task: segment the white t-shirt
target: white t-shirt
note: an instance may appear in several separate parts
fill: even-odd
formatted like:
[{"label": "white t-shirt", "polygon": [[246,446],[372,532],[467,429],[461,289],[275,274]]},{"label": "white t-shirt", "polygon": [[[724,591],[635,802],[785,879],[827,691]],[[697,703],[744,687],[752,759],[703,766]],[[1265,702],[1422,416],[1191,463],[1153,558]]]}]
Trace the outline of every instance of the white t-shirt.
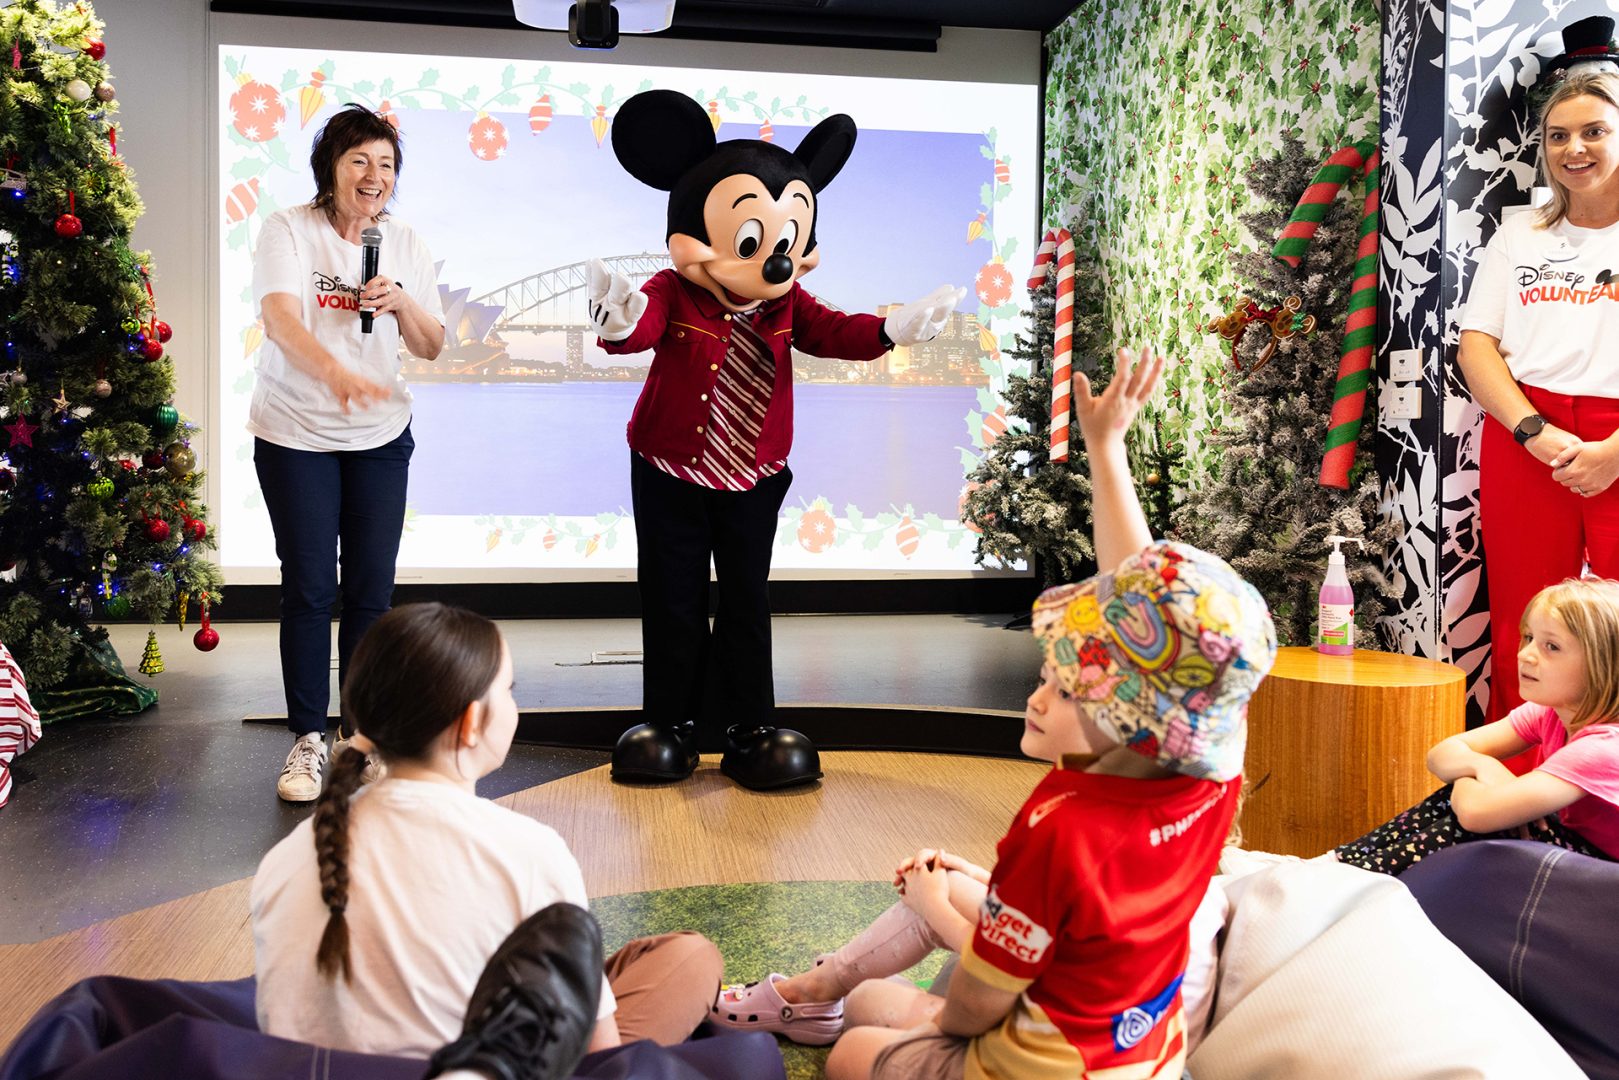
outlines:
[{"label": "white t-shirt", "polygon": [[[254,255],[253,298],[262,315],[262,299],[273,292],[298,296],[302,323],[346,368],[394,392],[389,398],[345,415],[327,386],[295,367],[268,338],[260,346],[256,383],[247,426],[251,434],[281,446],[310,451],[359,450],[385,445],[400,434],[410,421],[412,399],[400,369],[398,319],[389,314],[374,319],[372,334],[361,333],[358,302],[363,249],[340,236],[322,211],[305,205],[275,212],[264,222]],[[409,226],[391,217],[376,225],[383,237],[379,258],[380,272],[399,283],[441,326],[444,320],[433,261],[425,245]]]},{"label": "white t-shirt", "polygon": [[1491,238],[1474,278],[1460,328],[1480,331],[1498,339],[1510,373],[1519,382],[1565,395],[1619,397],[1619,279],[1619,254],[1619,224],[1600,229],[1579,228],[1564,221],[1544,229],[1535,227],[1535,213],[1524,212],[1507,219]]},{"label": "white t-shirt", "polygon": [[[336,1049],[424,1058],[460,1034],[470,996],[490,956],[522,919],[557,901],[588,905],[580,868],[562,838],[550,827],[450,785],[386,778],[357,793],[350,806],[350,881],[347,914],[353,982],[320,976],[314,961],[330,913],[322,903],[311,818],[303,821],[262,859],[250,891],[257,982],[256,1011],[261,1032]],[[612,1015],[617,1006],[604,974],[599,1018]]]}]

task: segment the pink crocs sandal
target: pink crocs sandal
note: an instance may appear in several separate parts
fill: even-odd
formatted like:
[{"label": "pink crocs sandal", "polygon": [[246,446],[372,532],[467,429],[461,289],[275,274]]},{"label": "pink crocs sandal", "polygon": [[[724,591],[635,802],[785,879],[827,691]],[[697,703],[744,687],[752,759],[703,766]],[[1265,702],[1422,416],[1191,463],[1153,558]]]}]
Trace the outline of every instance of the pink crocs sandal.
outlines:
[{"label": "pink crocs sandal", "polygon": [[740,1030],[754,1030],[780,1033],[792,1041],[803,1045],[822,1046],[835,1042],[843,1031],[844,1001],[793,1004],[786,1002],[775,989],[775,983],[783,981],[785,976],[773,973],[766,980],[740,985],[722,985],[709,1017],[710,1022],[720,1026]]}]

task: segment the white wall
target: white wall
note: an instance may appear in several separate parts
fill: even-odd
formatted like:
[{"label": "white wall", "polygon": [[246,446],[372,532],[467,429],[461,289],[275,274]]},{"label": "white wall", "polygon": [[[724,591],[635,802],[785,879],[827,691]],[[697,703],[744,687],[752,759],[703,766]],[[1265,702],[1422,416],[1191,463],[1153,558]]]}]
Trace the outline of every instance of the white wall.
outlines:
[{"label": "white wall", "polygon": [[[147,210],[135,230],[135,246],[152,251],[159,310],[175,332],[167,351],[177,366],[179,409],[207,430],[206,444],[195,447],[206,469],[219,447],[213,421],[217,339],[211,263],[222,215],[214,165],[215,50],[220,42],[411,53],[705,67],[1032,84],[1040,80],[1041,36],[1036,32],[945,29],[936,54],[659,40],[626,36],[618,49],[604,54],[572,50],[561,32],[496,31],[338,20],[277,18],[210,13],[207,0],[98,0],[124,130],[118,145],[132,168]],[[211,506],[221,502],[211,478],[205,495]]]}]

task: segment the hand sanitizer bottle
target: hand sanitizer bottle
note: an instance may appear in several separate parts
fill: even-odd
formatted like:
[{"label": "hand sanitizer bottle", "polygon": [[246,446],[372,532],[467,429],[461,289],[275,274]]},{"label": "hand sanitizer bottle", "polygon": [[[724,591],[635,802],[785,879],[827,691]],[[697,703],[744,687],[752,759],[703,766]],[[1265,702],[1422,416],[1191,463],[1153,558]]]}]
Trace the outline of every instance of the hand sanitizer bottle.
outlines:
[{"label": "hand sanitizer bottle", "polygon": [[1318,594],[1318,651],[1325,654],[1351,655],[1354,648],[1354,596],[1345,568],[1345,560],[1339,545],[1345,542],[1361,545],[1360,539],[1334,535],[1326,538],[1335,547],[1329,557],[1328,572]]}]

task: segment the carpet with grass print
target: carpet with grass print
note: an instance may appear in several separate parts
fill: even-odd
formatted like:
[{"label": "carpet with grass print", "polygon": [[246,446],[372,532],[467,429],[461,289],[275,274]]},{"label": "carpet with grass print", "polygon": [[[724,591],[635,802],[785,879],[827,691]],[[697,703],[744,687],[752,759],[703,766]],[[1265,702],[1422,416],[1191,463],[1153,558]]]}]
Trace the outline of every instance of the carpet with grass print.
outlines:
[{"label": "carpet with grass print", "polygon": [[[756,981],[771,973],[791,974],[807,969],[819,954],[835,950],[864,928],[896,900],[895,889],[885,882],[813,881],[688,887],[595,898],[590,905],[602,928],[605,948],[609,955],[633,938],[684,930],[700,931],[716,944],[724,957],[726,983]],[[789,1080],[820,1080],[828,1048],[801,1047],[779,1037]],[[947,956],[939,950],[904,975],[927,987]]]}]

